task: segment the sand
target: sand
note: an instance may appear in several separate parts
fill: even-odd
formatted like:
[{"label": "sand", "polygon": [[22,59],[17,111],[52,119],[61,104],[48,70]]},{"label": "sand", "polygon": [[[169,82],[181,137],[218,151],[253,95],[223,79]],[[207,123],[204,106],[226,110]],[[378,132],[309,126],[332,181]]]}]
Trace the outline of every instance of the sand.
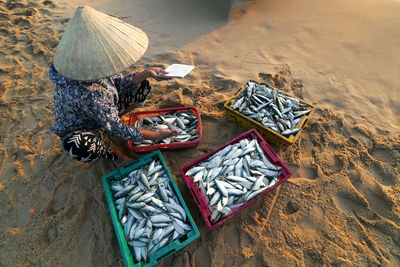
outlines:
[{"label": "sand", "polygon": [[[169,6],[161,1],[92,1],[86,3],[144,29],[150,37],[149,51],[132,69],[139,70],[152,65],[165,67],[176,62],[194,64],[197,68],[185,79],[153,83],[153,90],[144,109],[194,105],[201,110],[204,127],[204,138],[196,149],[162,153],[201,232],[201,237],[183,250],[189,252],[191,266],[310,266],[317,265],[400,266],[400,107],[399,103],[400,37],[400,2],[394,0],[314,1],[308,0],[288,1],[250,1],[235,5],[230,13],[231,2],[172,1]],[[100,161],[90,164],[75,162],[63,152],[59,139],[48,130],[53,121],[52,104],[52,85],[48,78],[48,66],[52,61],[56,46],[78,1],[2,1],[0,5],[0,134],[0,266],[122,266],[123,262],[111,221],[100,180],[101,176],[141,156],[127,150],[122,142],[113,139],[113,147],[122,158],[115,163]],[[270,82],[284,91],[314,104],[316,110],[298,141],[293,146],[275,150],[293,172],[293,177],[213,233],[207,229],[179,173],[180,167],[244,132],[243,128],[224,119],[223,103],[249,79]],[[171,266],[174,255],[161,262],[160,266]]]}]

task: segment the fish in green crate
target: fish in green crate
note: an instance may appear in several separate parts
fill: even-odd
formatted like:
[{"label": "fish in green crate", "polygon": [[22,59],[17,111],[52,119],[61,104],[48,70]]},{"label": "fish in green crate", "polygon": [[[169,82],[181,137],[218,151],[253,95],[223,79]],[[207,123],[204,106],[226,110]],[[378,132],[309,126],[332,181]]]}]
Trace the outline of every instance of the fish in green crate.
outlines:
[{"label": "fish in green crate", "polygon": [[211,213],[210,222],[215,223],[232,213],[232,210],[239,207],[257,196],[270,187],[276,184],[279,180],[278,176],[281,174],[281,167],[275,165],[268,160],[256,139],[243,138],[237,143],[229,145],[211,156],[206,160],[194,166],[185,173],[186,176],[191,176],[196,185],[205,193]]},{"label": "fish in green crate", "polygon": [[136,146],[148,146],[152,145],[161,144],[180,143],[193,141],[199,138],[198,124],[198,120],[196,116],[190,109],[183,111],[175,111],[167,113],[159,114],[160,115],[140,119],[135,122],[135,127],[139,129],[151,131],[159,131],[165,129],[176,130],[179,134],[160,140],[145,140],[140,144]]},{"label": "fish in green crate", "polygon": [[129,173],[128,176],[120,180],[112,180],[110,184],[113,195],[115,205],[118,212],[118,218],[124,230],[124,234],[127,241],[137,262],[148,261],[149,256],[175,240],[177,240],[186,235],[192,228],[188,220],[186,213],[174,191],[170,183],[169,178],[161,163],[157,160],[153,160],[152,162],[144,166]]},{"label": "fish in green crate", "polygon": [[301,103],[297,99],[286,95],[282,93],[276,88],[274,88],[264,83],[257,83],[250,81],[245,86],[245,88],[231,103],[230,107],[248,117],[255,120],[264,126],[269,128],[287,137],[301,130],[301,128],[296,126],[301,121],[302,117],[308,114],[313,110],[306,105]]}]

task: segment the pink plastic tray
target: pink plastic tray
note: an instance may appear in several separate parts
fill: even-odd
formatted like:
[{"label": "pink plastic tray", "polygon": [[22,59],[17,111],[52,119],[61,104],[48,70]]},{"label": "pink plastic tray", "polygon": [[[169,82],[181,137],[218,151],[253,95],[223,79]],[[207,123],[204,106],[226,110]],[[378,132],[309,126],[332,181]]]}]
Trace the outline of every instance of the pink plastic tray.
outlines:
[{"label": "pink plastic tray", "polygon": [[146,146],[137,146],[131,141],[127,141],[127,147],[132,150],[138,153],[146,152],[159,149],[162,150],[169,150],[184,149],[195,148],[202,139],[202,124],[201,120],[200,113],[195,107],[179,107],[173,108],[154,110],[144,111],[137,112],[131,115],[129,122],[129,126],[133,126],[138,119],[146,118],[176,111],[184,111],[191,110],[196,117],[198,121],[198,125],[197,129],[199,133],[199,137],[195,140],[186,142],[179,143],[161,144],[152,145]]},{"label": "pink plastic tray", "polygon": [[[200,158],[193,161],[183,166],[180,170],[180,172],[184,179],[186,184],[194,198],[194,199],[207,226],[211,231],[222,225],[243,210],[253,203],[258,199],[262,197],[282,183],[292,176],[292,174],[289,169],[270,147],[257,131],[252,129],[235,138],[229,142],[206,154]],[[264,191],[259,195],[241,206],[233,209],[231,214],[214,224],[212,224],[210,220],[211,212],[208,206],[208,202],[205,194],[202,189],[195,184],[191,176],[186,176],[185,173],[194,166],[205,160],[228,145],[236,143],[245,138],[257,139],[260,146],[272,164],[282,167],[281,173],[279,177],[279,182]]]}]

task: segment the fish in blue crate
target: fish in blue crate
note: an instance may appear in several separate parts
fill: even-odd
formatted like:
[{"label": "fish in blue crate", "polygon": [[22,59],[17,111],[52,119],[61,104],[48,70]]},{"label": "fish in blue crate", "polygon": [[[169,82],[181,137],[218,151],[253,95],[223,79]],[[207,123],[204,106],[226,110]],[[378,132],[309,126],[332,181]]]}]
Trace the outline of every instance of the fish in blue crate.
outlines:
[{"label": "fish in blue crate", "polygon": [[167,173],[159,160],[153,160],[152,162],[144,166],[129,173],[128,176],[120,180],[112,180],[110,184],[114,200],[118,213],[118,218],[124,230],[124,234],[137,262],[143,261],[147,262],[150,256],[170,243],[186,235],[192,228],[188,220],[186,213],[174,191],[169,181]]},{"label": "fish in blue crate", "polygon": [[185,173],[186,176],[191,176],[198,187],[202,189],[206,196],[211,213],[210,222],[215,223],[232,213],[234,209],[239,207],[259,195],[267,189],[273,186],[278,182],[282,167],[275,165],[268,160],[256,139],[244,138],[237,143],[229,145],[211,156],[206,160],[194,166]]}]

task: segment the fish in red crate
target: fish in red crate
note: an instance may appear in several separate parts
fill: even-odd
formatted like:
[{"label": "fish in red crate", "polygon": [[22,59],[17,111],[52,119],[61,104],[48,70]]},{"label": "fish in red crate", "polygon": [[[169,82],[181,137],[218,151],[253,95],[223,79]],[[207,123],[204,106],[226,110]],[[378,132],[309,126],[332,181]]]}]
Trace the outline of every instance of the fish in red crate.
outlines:
[{"label": "fish in red crate", "polygon": [[244,138],[237,143],[231,144],[214,154],[205,161],[203,161],[189,169],[185,174],[192,177],[197,186],[202,189],[206,196],[208,206],[211,212],[210,222],[215,223],[232,213],[234,209],[238,208],[257,196],[278,182],[282,167],[272,164],[265,155],[256,139]]},{"label": "fish in red crate", "polygon": [[160,114],[159,115],[140,119],[135,122],[135,127],[136,127],[142,130],[155,131],[159,131],[164,129],[168,129],[177,131],[176,135],[164,139],[158,140],[142,140],[144,141],[136,146],[148,146],[160,144],[180,143],[189,142],[199,139],[198,120],[196,115],[189,109],[188,109],[184,111],[174,111],[166,113]]}]

